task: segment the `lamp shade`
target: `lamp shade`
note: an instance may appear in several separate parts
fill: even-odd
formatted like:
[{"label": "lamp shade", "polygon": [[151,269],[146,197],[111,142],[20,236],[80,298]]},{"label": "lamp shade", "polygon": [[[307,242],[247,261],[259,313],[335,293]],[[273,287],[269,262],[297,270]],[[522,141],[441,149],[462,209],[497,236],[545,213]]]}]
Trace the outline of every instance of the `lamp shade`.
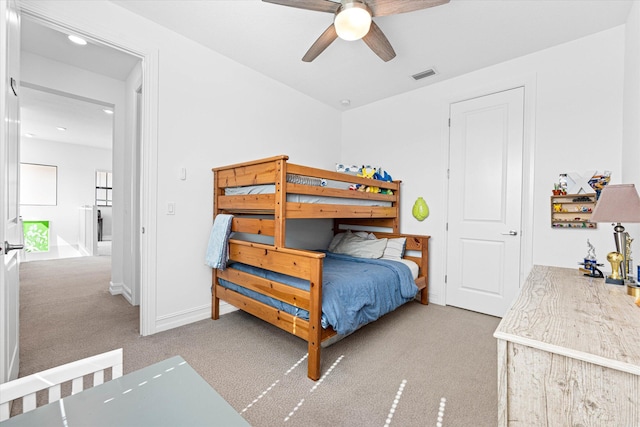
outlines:
[{"label": "lamp shade", "polygon": [[608,185],[604,187],[589,220],[591,222],[632,223],[636,223],[640,222],[640,198],[634,184],[620,184],[616,185]]}]

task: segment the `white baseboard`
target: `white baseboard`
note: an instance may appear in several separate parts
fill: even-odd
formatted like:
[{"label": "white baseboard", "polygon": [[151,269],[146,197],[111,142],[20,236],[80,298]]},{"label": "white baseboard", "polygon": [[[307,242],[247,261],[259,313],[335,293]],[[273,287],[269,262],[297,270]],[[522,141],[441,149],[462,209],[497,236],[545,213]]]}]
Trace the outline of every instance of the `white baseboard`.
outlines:
[{"label": "white baseboard", "polygon": [[88,251],[87,248],[81,245],[78,245],[78,250],[82,256],[93,256],[93,254]]},{"label": "white baseboard", "polygon": [[110,282],[109,291],[111,295],[122,295],[131,305],[135,305],[133,304],[132,289],[127,286],[123,283],[118,283]]},{"label": "white baseboard", "polygon": [[211,307],[209,303],[207,305],[192,309],[174,313],[156,318],[155,327],[155,333],[160,332],[203,320],[211,318]]},{"label": "white baseboard", "polygon": [[109,287],[109,291],[111,295],[118,295],[123,294],[123,290],[124,286],[121,282],[117,284],[111,281],[110,282]]},{"label": "white baseboard", "polygon": [[429,301],[430,305],[431,303],[444,306],[445,304],[445,302],[441,295],[436,293],[430,293],[429,296]]},{"label": "white baseboard", "polygon": [[[203,320],[211,318],[211,304],[194,309],[159,317],[156,320],[156,333]],[[221,302],[220,307],[220,316],[238,310],[237,308],[227,303]]]},{"label": "white baseboard", "polygon": [[127,285],[126,287],[123,283],[122,288],[122,294],[125,299],[132,305],[134,305],[133,302],[132,291]]}]

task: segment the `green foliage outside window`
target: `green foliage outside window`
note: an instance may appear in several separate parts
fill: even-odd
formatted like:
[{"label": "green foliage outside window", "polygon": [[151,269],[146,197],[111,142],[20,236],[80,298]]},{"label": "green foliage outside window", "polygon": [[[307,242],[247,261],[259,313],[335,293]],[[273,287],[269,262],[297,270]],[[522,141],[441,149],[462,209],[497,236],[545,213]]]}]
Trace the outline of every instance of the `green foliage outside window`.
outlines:
[{"label": "green foliage outside window", "polygon": [[24,248],[26,252],[49,252],[49,221],[23,221],[24,241]]}]

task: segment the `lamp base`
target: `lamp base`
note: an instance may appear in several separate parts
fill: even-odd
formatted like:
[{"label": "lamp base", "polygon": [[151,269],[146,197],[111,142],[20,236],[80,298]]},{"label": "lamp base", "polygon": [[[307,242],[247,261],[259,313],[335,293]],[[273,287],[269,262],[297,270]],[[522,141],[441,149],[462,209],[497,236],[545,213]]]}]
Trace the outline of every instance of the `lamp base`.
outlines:
[{"label": "lamp base", "polygon": [[618,279],[610,277],[608,277],[605,279],[605,283],[613,284],[618,285],[624,285],[624,280],[622,279]]}]

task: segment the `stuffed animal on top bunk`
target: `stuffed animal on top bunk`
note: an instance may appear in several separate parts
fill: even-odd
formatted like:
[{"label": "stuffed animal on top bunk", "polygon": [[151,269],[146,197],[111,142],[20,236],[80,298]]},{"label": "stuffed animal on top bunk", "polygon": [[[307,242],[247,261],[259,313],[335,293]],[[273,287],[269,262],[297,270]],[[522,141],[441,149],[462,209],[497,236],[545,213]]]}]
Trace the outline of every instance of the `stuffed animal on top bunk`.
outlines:
[{"label": "stuffed animal on top bunk", "polygon": [[[384,170],[380,170],[380,171],[375,172],[373,178],[382,181],[388,182],[392,182],[393,180],[391,176],[385,171]],[[380,192],[384,194],[393,194],[393,191],[389,189],[383,189],[378,192]]]},{"label": "stuffed animal on top bunk", "polygon": [[[357,176],[364,178],[390,182],[392,181],[392,177],[385,171],[381,169],[379,171],[374,168],[366,167],[363,166]],[[388,194],[393,194],[393,191],[389,189],[381,189],[376,186],[368,186],[361,184],[354,184],[350,186],[350,189],[365,192]]]}]

